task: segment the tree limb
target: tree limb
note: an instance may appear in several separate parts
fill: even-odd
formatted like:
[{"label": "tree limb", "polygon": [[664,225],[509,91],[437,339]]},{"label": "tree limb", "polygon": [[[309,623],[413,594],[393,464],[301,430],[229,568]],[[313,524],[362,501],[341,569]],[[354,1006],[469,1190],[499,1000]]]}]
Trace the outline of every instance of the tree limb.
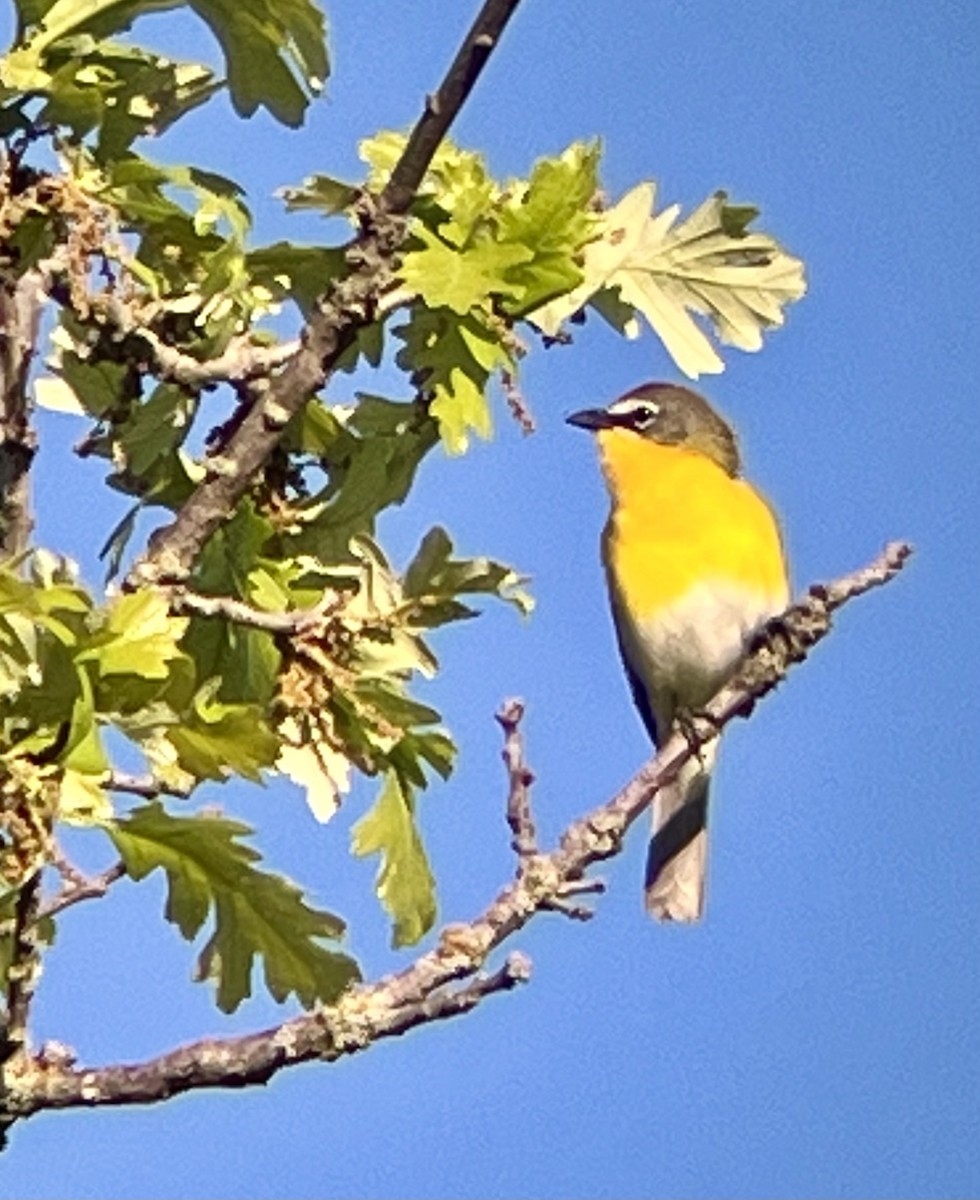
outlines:
[{"label": "tree limb", "polygon": [[34,269],[19,276],[0,279],[0,557],[14,556],[27,547],[32,527],[29,491],[29,472],[36,450],[36,437],[30,421],[28,375],[36,350],[43,296],[43,280],[40,272]]},{"label": "tree limb", "polygon": [[435,153],[453,121],[473,88],[520,0],[486,0],[462,44],[438,90],[427,98],[424,112],[414,127],[404,151],[396,165],[382,194],[382,204],[388,211],[402,213],[407,211]]},{"label": "tree limb", "polygon": [[[553,851],[520,854],[517,875],[472,922],[445,926],[437,945],[402,971],[350,990],[334,1005],[251,1035],[201,1040],[142,1063],[92,1068],[76,1067],[62,1047],[26,1058],[8,1082],[8,1121],[46,1109],[146,1103],[203,1087],[239,1087],[263,1082],[287,1066],[317,1059],[332,1061],[415,1027],[469,1011],[490,994],[511,988],[529,976],[524,956],[511,954],[499,971],[482,975],[487,958],[541,911],[566,907],[567,895],[598,889],[584,874],[591,865],[618,854],[629,827],[645,812],[658,789],[675,777],[680,768],[736,716],[744,716],[830,631],[833,612],[852,599],[891,580],[904,566],[912,547],[894,542],[870,565],[829,584],[817,585],[766,628],[732,679],[709,701],[693,733],[671,736],[658,753],[615,797],[569,825]],[[512,706],[501,716],[507,742],[505,754],[511,791],[516,777],[526,791],[531,779],[516,732],[520,714]]]},{"label": "tree limb", "polygon": [[180,582],[187,577],[203,544],[228,517],[280,440],[286,425],[331,375],[339,358],[353,341],[358,330],[375,320],[379,300],[393,284],[396,255],[405,237],[405,214],[440,142],[471,91],[519,0],[486,0],[437,92],[429,99],[380,197],[363,196],[359,213],[361,233],[345,253],[351,272],[330,286],[302,331],[298,350],[268,382],[221,452],[206,460],[206,475],[170,524],[155,532],[145,555],[131,570],[126,584]]},{"label": "tree limb", "polygon": [[259,345],[246,335],[233,338],[221,353],[214,358],[201,360],[167,343],[145,324],[140,322],[124,299],[110,294],[101,300],[103,315],[109,318],[118,334],[130,334],[140,338],[151,353],[154,372],[158,377],[195,389],[204,388],[224,382],[241,382],[269,375],[295,355],[301,346],[297,339],[268,346]]}]

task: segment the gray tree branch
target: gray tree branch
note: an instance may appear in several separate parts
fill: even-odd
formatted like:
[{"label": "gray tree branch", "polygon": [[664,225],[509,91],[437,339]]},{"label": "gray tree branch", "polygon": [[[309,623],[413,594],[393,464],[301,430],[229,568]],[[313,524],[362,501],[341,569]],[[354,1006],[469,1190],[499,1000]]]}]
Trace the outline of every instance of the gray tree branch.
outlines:
[{"label": "gray tree branch", "polygon": [[707,705],[692,731],[669,738],[657,755],[617,795],[570,825],[550,852],[537,851],[527,840],[531,817],[528,790],[532,778],[517,731],[521,713],[512,705],[501,714],[510,795],[522,794],[508,805],[520,832],[515,878],[471,922],[445,926],[436,945],[404,970],[350,990],[336,1004],[247,1036],[205,1039],[142,1063],[89,1068],[77,1066],[63,1046],[47,1047],[21,1061],[18,1072],[9,1081],[6,1101],[9,1121],[47,1109],[148,1103],[201,1087],[239,1087],[265,1082],[287,1066],[317,1059],[332,1061],[415,1027],[470,1011],[488,996],[509,989],[528,977],[530,967],[523,955],[511,953],[500,969],[485,974],[487,959],[540,912],[558,908],[580,916],[567,897],[600,889],[585,873],[594,864],[617,854],[631,825],[646,811],[658,789],[735,717],[745,717],[830,630],[833,613],[854,598],[891,580],[903,567],[912,550],[906,543],[893,543],[868,566],[831,583],[816,585],[766,628],[736,674]]}]

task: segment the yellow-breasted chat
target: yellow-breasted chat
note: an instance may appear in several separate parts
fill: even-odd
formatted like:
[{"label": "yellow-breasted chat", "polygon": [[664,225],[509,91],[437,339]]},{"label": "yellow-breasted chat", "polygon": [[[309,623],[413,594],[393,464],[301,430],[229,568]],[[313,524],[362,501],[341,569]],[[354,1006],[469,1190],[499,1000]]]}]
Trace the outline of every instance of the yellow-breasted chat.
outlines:
[{"label": "yellow-breasted chat", "polygon": [[[735,433],[705,399],[689,388],[669,383],[648,383],[632,390],[606,407],[575,412],[567,422],[595,432],[612,509],[602,535],[602,556],[619,647],[637,708],[654,743],[661,744],[690,713],[706,703],[734,670],[755,630],[788,606],[789,592],[786,562],[779,527],[769,504],[740,474],[741,462]],[[647,911],[661,920],[695,921],[703,914],[708,788],[718,743],[714,741],[691,759],[655,799],[645,887]]]}]

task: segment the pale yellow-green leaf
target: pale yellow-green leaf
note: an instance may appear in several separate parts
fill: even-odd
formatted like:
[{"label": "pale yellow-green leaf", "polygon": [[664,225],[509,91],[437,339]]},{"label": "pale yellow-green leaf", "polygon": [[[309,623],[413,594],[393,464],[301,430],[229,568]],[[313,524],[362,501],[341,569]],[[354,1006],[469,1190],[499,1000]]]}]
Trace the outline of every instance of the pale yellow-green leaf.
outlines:
[{"label": "pale yellow-green leaf", "polygon": [[59,796],[58,815],[60,819],[74,825],[91,826],[113,819],[114,811],[110,800],[101,783],[103,776],[87,774],[68,767],[63,773]]},{"label": "pale yellow-green leaf", "polygon": [[139,744],[149,764],[154,778],[164,786],[177,792],[189,794],[199,781],[193,774],[181,766],[177,749],[168,739],[166,727],[162,727],[140,737]]},{"label": "pale yellow-green leaf", "polygon": [[379,853],[381,861],[375,885],[379,899],[393,920],[393,943],[396,947],[415,944],[433,926],[436,910],[435,881],[415,822],[411,793],[402,784],[395,773],[389,771],[374,807],[357,823],[352,832],[352,851],[359,858]]},{"label": "pale yellow-green leaf", "polygon": [[626,266],[637,247],[648,219],[655,196],[655,184],[645,183],[634,188],[615,206],[603,214],[599,226],[599,236],[585,248],[583,263],[584,281],[574,290],[553,300],[528,314],[528,318],[551,337],[557,335],[563,322],[585,305],[593,293],[607,285],[615,274]]},{"label": "pale yellow-green leaf", "polygon": [[186,630],[188,619],[171,616],[166,598],[152,591],[138,591],[118,597],[110,608],[104,631],[107,640],[97,648],[86,652],[80,658],[96,657],[101,675],[137,674],[150,679],[166,679],[169,669],[168,664],[181,653],[178,643]]},{"label": "pale yellow-green leaf", "polygon": [[279,611],[287,609],[290,605],[290,596],[288,591],[264,566],[251,570],[248,577],[249,599],[256,607],[269,611]]},{"label": "pale yellow-green leaf", "polygon": [[86,411],[74,390],[65,380],[50,375],[36,379],[34,386],[35,402],[39,407],[72,415],[85,416]]},{"label": "pale yellow-green leaf", "polygon": [[350,789],[350,763],[346,757],[321,741],[300,745],[283,743],[276,764],[277,769],[305,790],[307,804],[316,820],[326,824],[339,808],[343,797]]},{"label": "pale yellow-green leaf", "polygon": [[[644,316],[680,369],[690,377],[723,371],[723,362],[695,316],[707,319],[719,341],[750,351],[760,349],[764,330],[783,324],[785,306],[805,294],[804,265],[766,234],[743,230],[748,221],[739,221],[739,231],[731,232],[731,211],[722,192],[712,196],[684,221],[675,225],[680,209],[675,205],[654,216],[655,186],[651,182],[637,186],[601,218],[599,238],[585,247],[582,285],[530,314],[534,323],[551,335],[596,293],[605,289],[618,291],[619,300]],[[622,326],[627,333],[633,332],[624,321]]]},{"label": "pale yellow-green leaf", "polygon": [[484,439],[489,439],[492,433],[492,418],[484,389],[469,375],[455,366],[450,372],[448,383],[435,389],[435,397],[430,406],[430,414],[438,420],[442,437],[448,453],[455,455],[465,453],[469,443],[468,433],[471,429]]},{"label": "pale yellow-green leaf", "polygon": [[351,617],[357,620],[369,620],[392,611],[401,599],[399,583],[377,543],[366,535],[356,535],[350,539],[349,546],[351,552],[357,559],[360,566],[360,587],[348,602],[347,611]]}]

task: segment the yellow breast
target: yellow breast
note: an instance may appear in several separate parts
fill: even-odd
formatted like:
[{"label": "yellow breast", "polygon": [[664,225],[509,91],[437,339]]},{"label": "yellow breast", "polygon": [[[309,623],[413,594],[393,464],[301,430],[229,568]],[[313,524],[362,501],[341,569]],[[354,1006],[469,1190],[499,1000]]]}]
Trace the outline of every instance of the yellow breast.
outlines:
[{"label": "yellow breast", "polygon": [[598,436],[602,462],[613,503],[604,539],[606,566],[619,604],[634,620],[643,621],[692,591],[717,582],[724,588],[742,589],[771,614],[782,609],[788,598],[785,560],[778,525],[766,501],[746,481],[729,476],[725,470],[700,452],[662,445],[623,430],[603,430]]}]

